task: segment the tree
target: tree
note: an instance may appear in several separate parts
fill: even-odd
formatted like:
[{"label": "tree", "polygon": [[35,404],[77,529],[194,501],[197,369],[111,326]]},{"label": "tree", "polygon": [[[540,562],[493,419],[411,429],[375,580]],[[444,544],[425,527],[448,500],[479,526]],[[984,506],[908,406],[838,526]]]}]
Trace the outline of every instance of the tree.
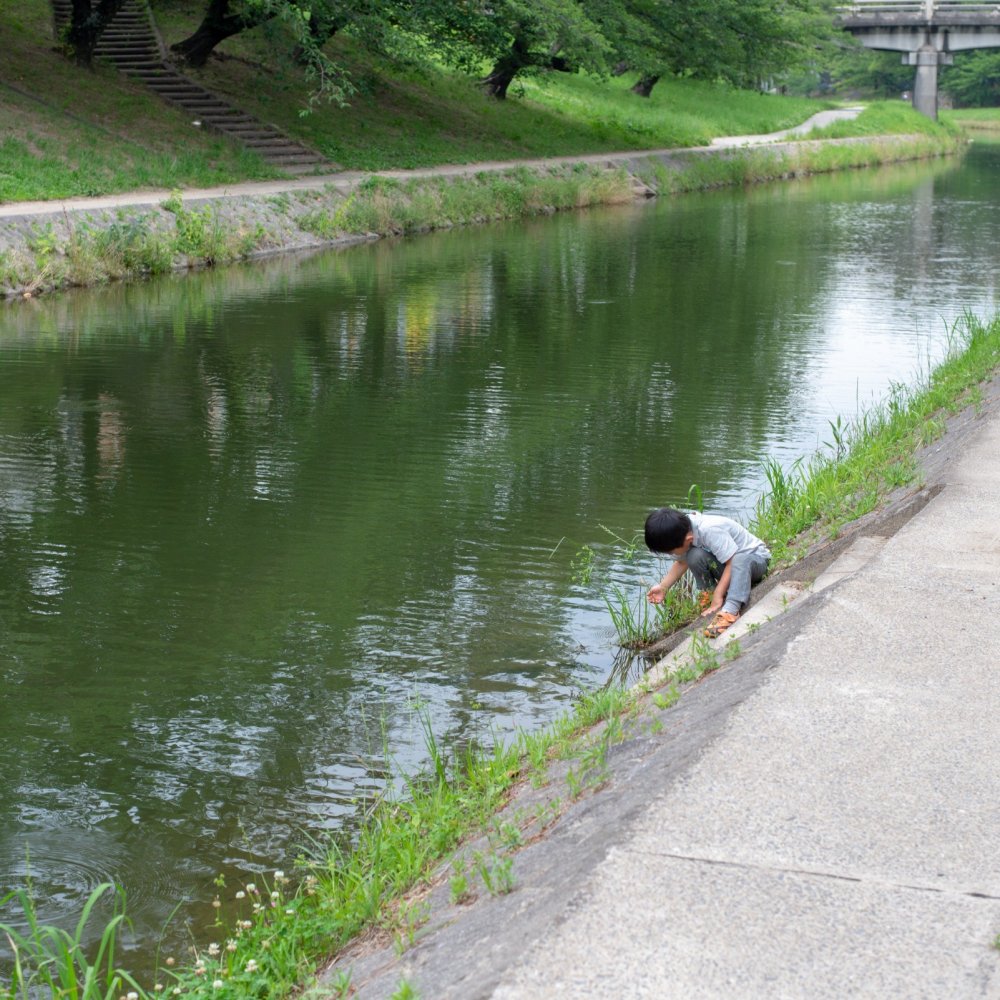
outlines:
[{"label": "tree", "polygon": [[68,51],[78,64],[88,66],[92,65],[94,50],[101,34],[120,9],[125,0],[72,0],[70,23],[65,39]]},{"label": "tree", "polygon": [[435,50],[448,61],[475,73],[485,59],[492,67],[481,82],[487,93],[500,100],[505,99],[512,83],[520,75],[556,68],[581,68],[599,72],[606,71],[611,50],[594,15],[598,0],[451,0],[428,0],[420,5],[419,26],[434,40]]},{"label": "tree", "polygon": [[624,4],[608,4],[619,9],[615,17],[616,31],[605,28],[605,34],[614,41],[617,56],[641,74],[633,91],[648,98],[659,78],[669,74],[724,81],[740,86],[754,86],[810,58],[834,36],[828,0],[697,0],[629,0]]},{"label": "tree", "polygon": [[353,90],[346,72],[323,52],[323,46],[339,31],[349,29],[368,46],[377,48],[394,16],[398,4],[384,0],[357,0],[353,3],[342,0],[208,0],[202,20],[192,35],[171,46],[171,51],[190,66],[203,66],[216,47],[227,38],[271,21],[281,21],[288,30],[294,56],[316,83],[309,102],[324,97],[342,103]]},{"label": "tree", "polygon": [[914,68],[901,62],[900,53],[867,49],[852,40],[846,40],[827,59],[823,68],[830,72],[834,89],[839,93],[853,93],[885,98],[899,97],[901,93],[912,88],[914,80]]},{"label": "tree", "polygon": [[203,19],[193,34],[171,46],[171,50],[182,60],[195,67],[203,66],[216,46],[227,38],[261,24],[278,15],[277,5],[262,0],[209,0]]},{"label": "tree", "polygon": [[941,85],[953,98],[959,106],[970,107],[989,107],[1000,106],[1000,51],[993,49],[983,49],[956,54],[954,65],[946,68],[942,74]]}]

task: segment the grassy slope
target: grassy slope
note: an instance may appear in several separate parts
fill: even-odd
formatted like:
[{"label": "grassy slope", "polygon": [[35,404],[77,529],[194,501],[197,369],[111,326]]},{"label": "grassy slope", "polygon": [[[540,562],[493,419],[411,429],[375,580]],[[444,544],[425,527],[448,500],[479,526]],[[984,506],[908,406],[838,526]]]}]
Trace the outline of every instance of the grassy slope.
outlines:
[{"label": "grassy slope", "polygon": [[[322,104],[313,114],[301,116],[308,88],[297,67],[280,54],[288,49],[274,29],[265,27],[227,41],[197,78],[254,113],[306,141],[348,168],[370,169],[699,144],[719,134],[767,131],[795,124],[824,105],[817,102],[747,93],[695,83],[662,83],[649,101],[628,93],[629,79],[601,81],[561,74],[525,83],[523,92],[502,104],[483,97],[472,79],[434,68],[400,67],[363,59],[341,40],[334,54],[349,66],[358,91],[348,109]],[[106,193],[150,186],[182,187],[274,176],[257,158],[193,128],[186,117],[107,67],[82,73],[53,49],[50,8],[46,0],[0,0],[0,30],[5,38],[5,57],[0,72],[0,119],[11,126],[0,141],[0,202]],[[195,24],[201,6],[192,0],[187,7],[175,3],[155,11],[167,43],[184,36]]]},{"label": "grassy slope", "polygon": [[[348,66],[357,92],[346,109],[323,103],[310,114],[302,115],[309,89],[279,28],[265,26],[226,41],[204,70],[191,73],[207,86],[314,147],[347,168],[368,170],[703,144],[718,135],[768,132],[797,124],[827,104],[687,81],[662,81],[647,101],[628,92],[632,77],[604,80],[555,73],[529,80],[505,103],[484,98],[474,79],[433,66],[398,66],[359,55],[346,40],[335,38],[333,55]],[[54,50],[48,0],[0,0],[0,31],[7,41],[0,73],[0,119],[13,125],[0,138],[0,202],[108,193],[146,187],[186,187],[276,176],[257,157],[191,126],[187,117],[109,68],[81,72]],[[840,134],[918,131],[926,121],[900,103],[890,114],[868,113],[855,126],[840,126]],[[203,5],[197,0],[176,0],[159,7],[153,8],[167,44],[187,35],[195,26]]]},{"label": "grassy slope", "polygon": [[0,202],[106,193],[151,186],[198,185],[274,175],[256,156],[251,156],[230,143],[192,128],[188,118],[107,67],[83,73],[54,50],[50,9],[44,0],[0,0],[0,33],[5,41],[0,77]]}]

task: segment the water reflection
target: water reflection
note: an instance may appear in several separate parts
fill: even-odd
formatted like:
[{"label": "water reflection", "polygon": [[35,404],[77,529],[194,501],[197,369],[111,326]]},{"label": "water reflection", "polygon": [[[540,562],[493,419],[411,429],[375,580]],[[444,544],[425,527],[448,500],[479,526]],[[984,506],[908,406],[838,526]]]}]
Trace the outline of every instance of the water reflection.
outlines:
[{"label": "water reflection", "polygon": [[654,566],[624,564],[601,525],[628,537],[651,505],[682,501],[695,482],[712,508],[742,514],[760,486],[759,461],[768,454],[790,461],[817,444],[829,418],[903,378],[940,348],[943,322],[966,308],[992,310],[996,278],[989,253],[1000,227],[983,155],[966,165],[921,165],[429,237],[27,303],[4,311],[0,331],[0,654],[5,694],[0,712],[0,871],[7,886],[31,868],[46,897],[46,919],[72,910],[102,877],[128,886],[142,935],[155,935],[178,897],[210,898],[212,874],[284,866],[307,831],[342,826],[362,793],[383,788],[382,733],[401,767],[423,760],[421,709],[445,743],[459,744],[548,719],[580,689],[603,681],[614,668],[615,650],[598,588],[573,583],[572,559],[585,543],[598,551],[598,576],[636,588]]}]

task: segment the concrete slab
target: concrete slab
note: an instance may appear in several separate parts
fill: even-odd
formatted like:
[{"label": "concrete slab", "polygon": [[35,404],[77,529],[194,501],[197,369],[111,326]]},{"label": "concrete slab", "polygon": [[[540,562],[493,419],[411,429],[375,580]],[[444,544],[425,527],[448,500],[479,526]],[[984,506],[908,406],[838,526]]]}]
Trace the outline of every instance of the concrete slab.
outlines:
[{"label": "concrete slab", "polygon": [[[510,979],[491,994],[494,1000],[552,1000],[587,997],[642,998],[689,1000],[731,998],[805,998],[812,1000],[990,997],[998,983],[987,947],[1000,903],[986,904],[962,895],[913,891],[891,886],[826,878],[809,874],[674,858],[626,843],[608,859],[589,904],[572,914]],[[635,880],[635,860],[642,862],[642,878]]]},{"label": "concrete slab", "polygon": [[787,610],[794,602],[805,594],[819,592],[854,574],[880,551],[886,540],[879,536],[863,536],[857,540],[842,554],[810,585],[792,582],[782,583],[766,593],[755,603],[722,635],[713,639],[704,639],[697,628],[693,637],[687,639],[654,665],[637,685],[649,689],[663,686],[678,670],[690,665],[707,649],[716,654],[724,653],[727,646],[746,637]]}]

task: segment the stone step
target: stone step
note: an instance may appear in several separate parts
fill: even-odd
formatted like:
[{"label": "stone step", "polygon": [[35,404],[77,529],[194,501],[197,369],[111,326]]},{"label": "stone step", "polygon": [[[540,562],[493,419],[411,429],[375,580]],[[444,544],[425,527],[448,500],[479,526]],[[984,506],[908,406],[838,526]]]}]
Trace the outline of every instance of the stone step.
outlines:
[{"label": "stone step", "polygon": [[274,151],[257,150],[267,161],[275,163],[302,163],[311,162],[316,163],[321,161],[318,156],[301,153]]},{"label": "stone step", "polygon": [[[96,54],[164,100],[181,108],[206,127],[224,135],[256,152],[264,159],[291,173],[305,172],[323,166],[335,169],[325,158],[290,139],[282,133],[230,104],[176,71],[173,66],[165,61],[159,37],[144,0],[126,0],[123,5],[102,34],[95,49]],[[72,11],[72,0],[50,0],[58,29],[69,23]]]},{"label": "stone step", "polygon": [[95,48],[95,53],[101,56],[112,57],[160,58],[159,50],[155,46],[121,45],[106,45],[99,43]]},{"label": "stone step", "polygon": [[200,115],[201,119],[204,124],[217,128],[223,131],[228,131],[228,127],[238,126],[246,124],[252,123],[253,119],[246,116],[238,116],[234,114],[234,116],[226,117],[215,115]]},{"label": "stone step", "polygon": [[175,85],[166,85],[150,84],[150,88],[162,96],[169,97],[174,100],[186,102],[192,101],[205,100],[207,95],[185,88],[179,87]]}]

